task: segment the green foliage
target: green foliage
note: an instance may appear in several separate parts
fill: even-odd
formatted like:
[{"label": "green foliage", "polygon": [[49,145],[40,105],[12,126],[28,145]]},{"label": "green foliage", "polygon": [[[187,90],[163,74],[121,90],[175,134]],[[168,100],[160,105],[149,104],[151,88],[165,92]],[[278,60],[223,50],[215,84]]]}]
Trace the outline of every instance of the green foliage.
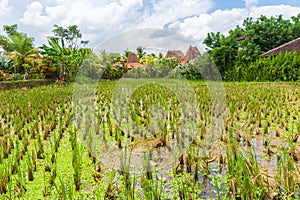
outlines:
[{"label": "green foliage", "polygon": [[1,56],[0,59],[0,70],[4,71],[6,73],[12,73],[13,71],[13,66],[14,64],[12,60],[9,60],[4,57],[6,56]]},{"label": "green foliage", "polygon": [[[112,95],[118,82],[114,81],[94,81],[97,91],[92,90],[78,96],[78,105],[74,99],[74,84],[54,84],[26,89],[0,90],[0,116],[2,117],[0,129],[1,142],[0,151],[0,199],[203,199],[299,199],[299,158],[297,149],[299,145],[298,134],[300,129],[299,118],[299,83],[252,83],[225,83],[227,102],[224,117],[224,130],[219,134],[210,128],[212,112],[216,111],[215,107],[211,106],[210,93],[204,82],[189,81],[198,100],[195,109],[201,111],[199,132],[194,132],[193,141],[180,160],[171,154],[172,164],[163,168],[155,167],[156,163],[165,161],[166,157],[156,160],[156,152],[164,152],[182,134],[187,133],[188,129],[179,129],[180,124],[187,122],[181,120],[184,115],[181,108],[185,102],[178,101],[178,93],[185,91],[186,85],[179,86],[174,91],[165,86],[153,83],[146,84],[134,91],[126,103],[130,108],[130,115],[123,115],[123,123],[131,123],[124,128],[118,126],[110,107],[115,105],[112,101]],[[116,140],[122,141],[122,145],[128,144],[119,156],[108,150],[108,158],[122,165],[116,169],[110,167],[109,161],[101,156],[106,144],[113,145]],[[140,152],[141,173],[131,173],[132,167],[127,157],[132,150]],[[164,140],[160,131],[167,135],[166,146],[155,146],[151,153],[146,150],[148,141]],[[154,105],[160,105],[165,112],[161,121],[151,121]],[[204,157],[201,153],[208,135],[214,136],[209,153]],[[82,113],[90,111],[95,108],[95,118],[78,118]],[[148,127],[151,133],[143,136],[139,134],[143,127]],[[136,85],[135,81],[128,80],[123,87],[129,84]],[[122,95],[127,96],[129,91],[123,88]],[[268,126],[269,132],[262,133],[264,126]],[[74,129],[74,120],[78,120],[77,130]],[[82,89],[87,90],[93,86],[88,85]],[[137,121],[138,125],[132,124],[131,119]],[[159,129],[167,124],[169,129]],[[92,103],[92,107],[86,107]],[[209,63],[207,59],[204,63]]]},{"label": "green foliage", "polygon": [[[123,64],[124,63],[120,63],[120,59],[121,57],[119,53],[108,53],[105,51],[101,51],[99,58],[99,62],[98,69],[96,66],[96,70],[100,72],[99,75],[99,79],[101,76],[101,79],[108,79],[113,80],[121,78],[128,70]],[[128,55],[130,54],[129,52]]]},{"label": "green foliage", "polygon": [[201,57],[196,58],[192,63],[189,63],[177,65],[174,71],[176,75],[176,77],[181,77],[185,78],[189,80],[212,80],[219,81],[220,79],[220,75],[218,70],[208,53],[204,53]]},{"label": "green foliage", "polygon": [[[82,38],[82,35],[77,25],[68,26],[67,28],[61,27],[63,26],[54,25],[54,28],[52,32],[54,33],[54,37],[51,38],[59,38],[63,39],[65,43],[67,43],[69,48],[72,49],[77,49],[79,45],[79,41],[78,40]],[[81,40],[80,43],[85,45],[89,42]]]},{"label": "green foliage", "polygon": [[48,41],[48,45],[43,44],[43,45],[44,46],[40,47],[40,51],[41,55],[44,55],[43,60],[44,64],[48,64],[50,66],[45,66],[49,68],[52,66],[56,67],[55,68],[55,72],[53,76],[57,78],[62,81],[66,81],[70,82],[75,80],[78,71],[85,58],[91,53],[91,50],[87,48],[74,49],[66,48],[65,45],[64,41],[61,37],[60,39],[54,38],[50,38]]},{"label": "green foliage", "polygon": [[40,54],[44,56],[43,61],[45,62],[44,63],[50,60],[50,62],[49,64],[54,66],[56,70],[55,73],[54,77],[59,77],[59,79],[63,81],[64,80],[65,68],[65,64],[66,58],[68,53],[64,45],[64,41],[62,39],[60,40],[52,38],[48,40],[48,46],[44,44],[42,45],[44,46],[40,47]]},{"label": "green foliage", "polygon": [[300,81],[300,54],[295,52],[293,53],[286,52],[288,53],[280,53],[275,57],[271,56],[267,58],[262,57],[253,62],[246,64],[236,65],[232,70],[225,72],[224,79],[228,81]]},{"label": "green foliage", "polygon": [[263,15],[256,20],[249,18],[244,20],[242,27],[237,26],[235,29],[229,31],[229,35],[225,36],[219,33],[209,33],[203,43],[209,48],[208,51],[223,77],[230,72],[237,70],[234,66],[238,66],[242,67],[259,59],[261,54],[293,39],[300,37],[300,13],[289,20],[283,19],[282,15],[268,18]]},{"label": "green foliage", "polygon": [[143,47],[139,46],[141,47],[139,47],[135,50],[137,50],[137,55],[138,59],[142,59],[146,54],[146,52],[145,52]]},{"label": "green foliage", "polygon": [[13,34],[17,33],[17,24],[12,24],[14,25],[4,25],[3,28],[4,32],[8,35],[8,37],[4,36],[5,35],[0,35],[0,45],[5,51],[10,52],[14,50],[13,46],[10,42],[9,40],[9,36],[15,35]]},{"label": "green foliage", "polygon": [[128,70],[129,69],[124,68],[120,68],[112,66],[110,66],[110,65],[106,67],[101,77],[101,79],[106,79],[113,80],[121,78]]},{"label": "green foliage", "polygon": [[17,26],[16,24],[8,26],[10,25],[3,26],[4,31],[6,32],[7,36],[0,35],[0,47],[1,47],[6,51],[7,57],[10,60],[14,60],[14,73],[23,73],[27,74],[28,70],[30,70],[30,68],[34,66],[34,61],[37,57],[38,56],[37,51],[34,47],[33,42],[34,42],[34,38],[26,36],[28,35],[17,31]]},{"label": "green foliage", "polygon": [[284,20],[281,14],[277,17],[273,17],[267,18],[267,17],[262,15],[262,16],[255,21],[254,21],[250,18],[246,19],[243,24],[245,32],[248,37],[253,39],[253,42],[257,44],[260,48],[261,52],[265,52],[287,42],[300,36],[300,35],[293,35],[293,32],[292,27],[295,25],[289,20]]},{"label": "green foliage", "polygon": [[28,35],[17,31],[17,27],[18,28],[16,24],[12,25],[5,25],[4,24],[3,29],[7,35],[8,36],[0,35],[0,46],[7,52],[11,52],[16,51],[22,53],[29,51],[27,50],[33,49],[33,46],[34,38],[26,36]]},{"label": "green foliage", "polygon": [[12,35],[16,33],[18,28],[17,24],[12,24],[14,25],[5,25],[4,24],[3,29],[8,35]]},{"label": "green foliage", "polygon": [[137,54],[141,54],[136,57],[142,57],[138,60],[144,65],[136,68],[132,69],[127,68],[126,64],[126,60],[131,51],[125,50],[123,56],[117,53],[108,53],[105,51],[101,51],[99,56],[95,54],[90,54],[90,56],[86,58],[81,69],[80,70],[80,74],[89,77],[93,79],[108,79],[113,80],[118,79],[122,77],[129,78],[161,78],[165,77],[176,78],[183,78],[195,80],[202,79],[202,75],[203,76],[210,80],[215,80],[219,75],[215,66],[207,53],[195,60],[193,63],[179,64],[179,61],[175,57],[165,58],[161,55],[158,56],[153,53],[148,54],[144,51],[142,47],[137,47]]},{"label": "green foliage", "polygon": [[193,80],[197,79],[201,79],[201,75],[198,69],[195,65],[187,64],[181,64],[183,65],[178,65],[175,69],[175,73],[178,75],[187,79]]},{"label": "green foliage", "polygon": [[[82,65],[79,69],[78,74],[80,76],[84,76],[90,79],[98,79],[100,78],[102,73],[103,73],[104,68],[102,67],[100,58],[95,54],[91,52],[83,61]],[[78,76],[76,79],[76,83],[78,80]]]}]

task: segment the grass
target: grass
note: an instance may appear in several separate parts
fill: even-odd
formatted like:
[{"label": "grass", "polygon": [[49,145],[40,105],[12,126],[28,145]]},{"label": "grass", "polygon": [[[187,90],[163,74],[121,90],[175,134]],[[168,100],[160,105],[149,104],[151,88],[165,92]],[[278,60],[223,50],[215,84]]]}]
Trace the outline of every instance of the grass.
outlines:
[{"label": "grass", "polygon": [[[300,154],[299,138],[300,130],[300,89],[297,83],[224,83],[226,102],[213,101],[205,82],[190,81],[190,87],[194,90],[193,97],[184,95],[184,87],[176,84],[176,87],[147,82],[137,89],[134,81],[130,80],[126,86],[114,81],[102,81],[96,86],[90,87],[93,83],[75,85],[74,95],[74,84],[53,84],[27,89],[0,90],[0,139],[1,143],[0,154],[0,199],[168,199],[178,198],[185,199],[209,198],[214,199],[299,199],[300,170],[299,166]],[[117,88],[121,88],[121,98],[116,98]],[[129,88],[136,88],[132,93]]]}]

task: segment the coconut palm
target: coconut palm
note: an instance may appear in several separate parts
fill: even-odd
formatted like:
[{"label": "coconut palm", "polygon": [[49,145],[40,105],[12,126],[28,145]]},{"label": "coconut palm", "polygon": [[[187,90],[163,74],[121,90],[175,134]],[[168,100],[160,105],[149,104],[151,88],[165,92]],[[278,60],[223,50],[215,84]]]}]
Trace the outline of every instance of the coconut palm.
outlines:
[{"label": "coconut palm", "polygon": [[15,32],[12,34],[10,34],[6,37],[2,36],[1,38],[3,43],[4,44],[9,47],[6,52],[7,58],[8,59],[14,60],[15,64],[14,69],[14,73],[27,73],[28,68],[32,67],[36,58],[38,57],[38,50],[33,47],[33,43],[34,39],[30,37],[23,33]]}]

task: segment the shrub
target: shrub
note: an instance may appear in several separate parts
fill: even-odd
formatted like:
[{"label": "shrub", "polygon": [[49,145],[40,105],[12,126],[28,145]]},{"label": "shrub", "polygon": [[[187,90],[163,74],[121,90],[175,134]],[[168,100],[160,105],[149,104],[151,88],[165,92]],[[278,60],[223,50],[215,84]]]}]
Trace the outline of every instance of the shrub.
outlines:
[{"label": "shrub", "polygon": [[295,52],[291,53],[290,51],[286,53],[281,53],[276,56],[272,56],[265,58],[261,57],[254,62],[235,65],[233,69],[225,72],[224,79],[228,81],[300,81],[300,54]]},{"label": "shrub", "polygon": [[5,76],[5,74],[3,70],[0,70],[0,80],[3,80]]}]

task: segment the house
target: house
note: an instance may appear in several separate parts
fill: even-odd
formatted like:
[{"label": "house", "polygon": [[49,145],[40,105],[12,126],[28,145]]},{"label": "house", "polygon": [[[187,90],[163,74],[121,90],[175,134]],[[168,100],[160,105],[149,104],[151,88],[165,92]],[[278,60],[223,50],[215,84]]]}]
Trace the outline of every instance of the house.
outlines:
[{"label": "house", "polygon": [[237,39],[237,41],[241,41],[247,39],[245,38],[249,38],[245,35],[241,35],[243,36],[239,36]]},{"label": "house", "polygon": [[185,60],[186,58],[187,62],[192,62],[197,58],[201,56],[201,54],[197,47],[195,46],[190,46],[185,55]]},{"label": "house", "polygon": [[129,54],[126,64],[126,67],[129,69],[131,69],[143,66],[144,65],[140,63],[136,55],[137,54],[131,53],[130,52],[130,56]]},{"label": "house", "polygon": [[299,52],[300,54],[300,38],[296,38],[298,39],[295,39],[289,42],[279,46],[263,54],[262,53],[262,57],[275,56],[279,54],[279,53],[292,52]]},{"label": "house", "polygon": [[195,46],[190,46],[185,55],[179,50],[169,50],[166,55],[165,58],[173,57],[177,58],[177,59],[181,65],[182,64],[192,62],[201,55],[201,54],[197,47]]},{"label": "house", "polygon": [[173,57],[177,59],[179,62],[179,63],[183,64],[181,63],[186,63],[186,62],[183,52],[180,50],[168,50],[166,54],[165,58],[169,58]]}]

